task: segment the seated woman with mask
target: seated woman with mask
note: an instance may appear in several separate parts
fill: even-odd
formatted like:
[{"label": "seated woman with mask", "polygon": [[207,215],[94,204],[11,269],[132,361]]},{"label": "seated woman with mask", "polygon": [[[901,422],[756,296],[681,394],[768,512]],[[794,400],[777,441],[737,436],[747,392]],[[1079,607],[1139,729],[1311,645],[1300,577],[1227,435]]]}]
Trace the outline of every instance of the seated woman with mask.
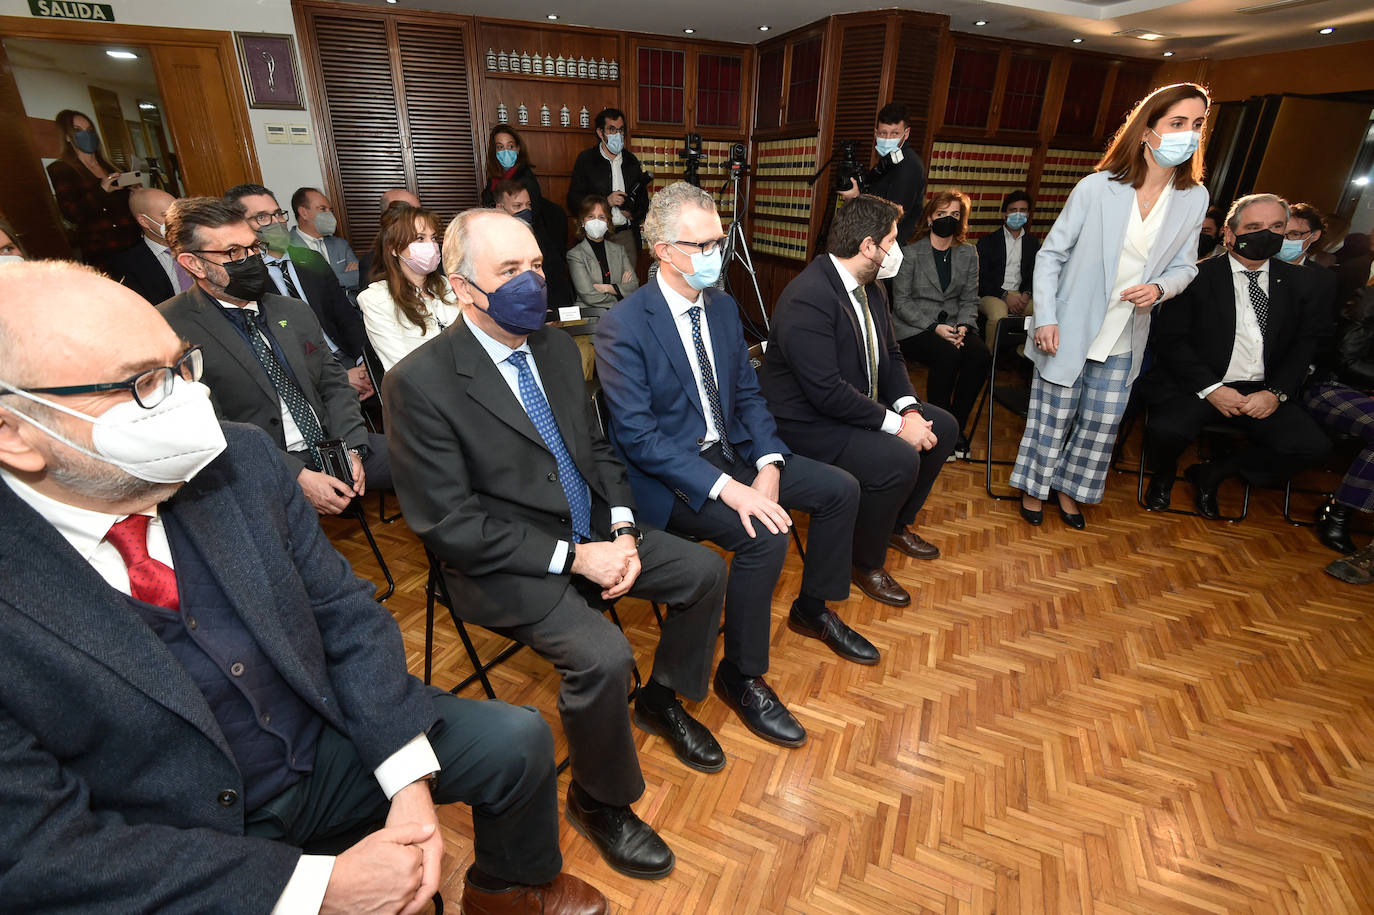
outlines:
[{"label": "seated woman with mask", "polygon": [[616,245],[606,245],[605,239],[610,223],[610,205],[606,198],[598,195],[590,195],[583,200],[580,208],[578,234],[583,240],[567,252],[567,262],[579,305],[608,308],[639,288],[639,283],[623,247]]},{"label": "seated woman with mask", "polygon": [[384,278],[372,283],[358,295],[358,303],[363,315],[367,336],[385,371],[459,318],[461,310],[441,266],[439,220],[432,211],[396,203],[384,213],[382,229],[373,252],[374,271],[382,273]]}]

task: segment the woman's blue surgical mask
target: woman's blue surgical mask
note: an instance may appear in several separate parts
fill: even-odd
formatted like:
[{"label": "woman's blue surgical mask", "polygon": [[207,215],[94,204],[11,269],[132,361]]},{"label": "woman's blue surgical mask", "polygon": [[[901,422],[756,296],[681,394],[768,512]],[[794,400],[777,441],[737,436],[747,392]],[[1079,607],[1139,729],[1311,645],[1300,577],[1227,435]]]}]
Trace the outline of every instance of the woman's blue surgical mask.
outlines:
[{"label": "woman's blue surgical mask", "polygon": [[1160,140],[1159,149],[1149,148],[1157,164],[1166,168],[1176,167],[1189,159],[1200,145],[1201,135],[1199,131],[1179,131],[1162,135],[1150,129]]},{"label": "woman's blue surgical mask", "polygon": [[1028,221],[1028,214],[1023,212],[1012,212],[1007,215],[1006,224],[1011,230],[1019,230],[1025,227]]},{"label": "woman's blue surgical mask", "polygon": [[496,158],[501,167],[508,170],[514,166],[518,158],[519,154],[517,150],[507,149],[496,150]]},{"label": "woman's blue surgical mask", "polygon": [[470,277],[466,281],[479,291],[483,292],[487,299],[487,313],[499,327],[511,334],[523,336],[533,333],[543,327],[547,312],[547,290],[545,278],[536,271],[526,270],[489,292],[477,285]]}]

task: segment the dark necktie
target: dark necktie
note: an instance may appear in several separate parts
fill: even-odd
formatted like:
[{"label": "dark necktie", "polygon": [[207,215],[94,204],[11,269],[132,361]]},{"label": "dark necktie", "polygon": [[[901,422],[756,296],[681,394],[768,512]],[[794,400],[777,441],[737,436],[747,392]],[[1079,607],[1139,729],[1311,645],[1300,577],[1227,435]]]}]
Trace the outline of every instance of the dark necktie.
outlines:
[{"label": "dark necktie", "polygon": [[265,335],[264,320],[260,313],[246,308],[236,308],[224,310],[246,333],[255,356],[266,372],[275,390],[301,434],[314,462],[318,466],[315,448],[325,436],[319,421],[297,384],[288,374],[277,358]]},{"label": "dark necktie", "polygon": [[586,483],[567,448],[547,400],[536,382],[527,361],[527,354],[522,351],[513,351],[507,360],[516,367],[518,374],[518,389],[526,412],[555,459],[560,480],[570,508],[574,537],[577,542],[590,541],[590,493]]},{"label": "dark necktie", "polygon": [[735,453],[728,439],[727,430],[723,410],[713,366],[704,344],[701,327],[702,306],[693,306],[689,311],[692,323],[692,336],[702,381],[721,446],[721,451],[726,460],[734,461]]},{"label": "dark necktie", "polygon": [[860,304],[864,322],[863,331],[863,346],[865,351],[868,374],[868,388],[867,395],[873,400],[877,401],[876,378],[878,370],[876,349],[873,344],[874,334],[874,325],[866,293],[866,289],[862,286],[857,286],[854,291],[855,296]]},{"label": "dark necktie", "polygon": [[174,611],[179,611],[179,594],[174,570],[164,563],[150,556],[147,546],[147,531],[151,517],[143,514],[134,514],[112,525],[105,538],[118,552],[128,568],[131,597]]},{"label": "dark necktie", "polygon": [[275,266],[279,269],[282,282],[281,284],[285,291],[286,296],[299,299],[301,298],[300,293],[291,278],[287,260],[281,261],[269,262],[269,266]]},{"label": "dark necktie", "polygon": [[1248,292],[1251,304],[1256,315],[1262,338],[1267,336],[1267,329],[1269,314],[1269,299],[1267,293],[1259,284],[1259,279],[1264,271],[1247,271],[1243,271],[1249,280]]}]

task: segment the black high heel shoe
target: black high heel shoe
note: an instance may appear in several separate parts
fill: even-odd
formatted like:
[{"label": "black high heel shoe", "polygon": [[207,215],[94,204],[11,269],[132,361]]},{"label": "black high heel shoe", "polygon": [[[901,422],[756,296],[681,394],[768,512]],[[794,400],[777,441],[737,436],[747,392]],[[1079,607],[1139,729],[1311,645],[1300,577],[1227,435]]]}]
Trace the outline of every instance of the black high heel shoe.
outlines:
[{"label": "black high heel shoe", "polygon": [[1085,518],[1081,511],[1076,513],[1071,513],[1065,510],[1061,503],[1058,507],[1062,521],[1068,526],[1079,531],[1085,529]]},{"label": "black high heel shoe", "polygon": [[1020,515],[1025,521],[1033,526],[1040,526],[1043,522],[1044,513],[1043,508],[1039,510],[1032,510],[1027,508],[1023,502],[1019,504]]}]

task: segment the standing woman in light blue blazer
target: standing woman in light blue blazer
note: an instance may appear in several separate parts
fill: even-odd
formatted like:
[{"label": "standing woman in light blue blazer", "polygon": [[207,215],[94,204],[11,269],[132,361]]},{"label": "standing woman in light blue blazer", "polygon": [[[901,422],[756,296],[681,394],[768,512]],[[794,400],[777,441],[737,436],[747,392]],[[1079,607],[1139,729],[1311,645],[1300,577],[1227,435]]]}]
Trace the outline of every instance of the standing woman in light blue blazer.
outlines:
[{"label": "standing woman in light blue blazer", "polygon": [[1197,240],[1210,197],[1204,186],[1201,135],[1210,101],[1204,89],[1185,83],[1159,88],[1137,104],[1111,142],[1094,173],[1077,183],[1036,258],[1033,290],[1035,303],[1033,345],[1025,350],[1035,365],[1029,415],[1010,483],[1023,492],[1021,515],[1032,526],[1043,522],[1043,501],[1056,492],[1062,521],[1077,530],[1086,527],[1080,503],[1100,503],[1118,427],[1144,353],[1153,309],[1162,301],[1183,291],[1196,275]]}]

